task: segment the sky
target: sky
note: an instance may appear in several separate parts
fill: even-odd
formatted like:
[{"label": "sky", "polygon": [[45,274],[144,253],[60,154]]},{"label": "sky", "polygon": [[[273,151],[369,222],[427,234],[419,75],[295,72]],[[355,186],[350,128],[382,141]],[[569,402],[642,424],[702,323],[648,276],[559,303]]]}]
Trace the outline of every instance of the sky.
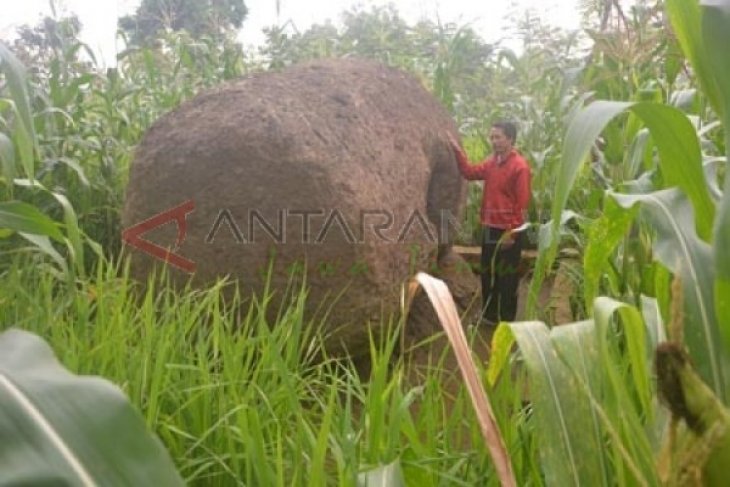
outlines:
[{"label": "sky", "polygon": [[[357,6],[365,8],[392,3],[404,19],[410,23],[426,18],[434,20],[439,19],[442,23],[455,22],[461,25],[469,23],[488,43],[504,39],[509,46],[510,25],[505,20],[506,16],[529,9],[539,15],[547,23],[568,29],[578,29],[580,21],[578,6],[579,0],[392,0],[304,0],[280,0],[278,18],[276,8],[276,0],[244,0],[249,12],[239,37],[246,46],[260,44],[264,38],[262,31],[264,27],[283,24],[290,20],[301,32],[314,23],[322,23],[329,19],[337,25],[342,11]],[[140,0],[55,0],[61,11],[76,12],[83,25],[81,37],[96,53],[102,67],[113,65],[116,51],[122,50],[115,37],[116,20],[119,16],[132,13]],[[0,0],[0,39],[11,36],[17,27],[23,24],[35,24],[42,16],[50,13],[49,0]]]}]

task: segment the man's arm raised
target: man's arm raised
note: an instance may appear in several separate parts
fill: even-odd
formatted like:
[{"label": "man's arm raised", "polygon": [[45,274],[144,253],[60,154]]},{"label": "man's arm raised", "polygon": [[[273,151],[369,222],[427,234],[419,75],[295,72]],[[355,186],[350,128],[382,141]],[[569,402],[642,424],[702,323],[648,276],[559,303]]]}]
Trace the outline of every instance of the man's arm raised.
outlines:
[{"label": "man's arm raised", "polygon": [[458,168],[463,177],[468,180],[482,180],[485,178],[486,170],[486,162],[476,165],[471,165],[466,154],[461,147],[459,143],[453,135],[447,132],[447,135],[449,142],[457,160]]}]

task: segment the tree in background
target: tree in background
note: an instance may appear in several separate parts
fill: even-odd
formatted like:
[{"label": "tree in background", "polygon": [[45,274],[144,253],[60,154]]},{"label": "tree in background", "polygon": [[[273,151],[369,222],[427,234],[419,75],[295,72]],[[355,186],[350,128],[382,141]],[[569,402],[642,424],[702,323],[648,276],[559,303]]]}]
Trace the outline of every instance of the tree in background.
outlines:
[{"label": "tree in background", "polygon": [[147,45],[154,42],[158,38],[160,31],[186,31],[196,39],[204,36],[219,39],[224,37],[232,30],[240,28],[248,12],[243,0],[142,0],[135,14],[126,16],[119,19],[119,28],[128,34],[131,45]]},{"label": "tree in background", "polygon": [[82,28],[81,22],[75,14],[59,17],[54,10],[52,16],[46,16],[35,25],[22,25],[17,30],[17,37],[12,43],[13,52],[18,58],[34,75],[48,75],[48,71],[54,68],[61,69],[53,60],[58,59],[64,62],[63,68],[68,70],[83,71],[88,70],[91,66],[79,59],[79,50],[84,49],[89,60],[94,61],[94,55],[88,48],[79,41],[79,34]]},{"label": "tree in background", "polygon": [[354,56],[372,59],[412,72],[460,119],[470,116],[480,117],[484,114],[473,111],[474,100],[488,96],[489,84],[493,67],[494,47],[486,42],[469,26],[436,23],[425,19],[414,25],[409,25],[399,14],[393,5],[382,7],[373,7],[368,10],[357,8],[343,12],[341,27],[328,23],[315,25],[300,33],[290,22],[266,30],[266,42],[260,53],[268,62],[268,67],[278,69],[305,60],[322,58]]}]

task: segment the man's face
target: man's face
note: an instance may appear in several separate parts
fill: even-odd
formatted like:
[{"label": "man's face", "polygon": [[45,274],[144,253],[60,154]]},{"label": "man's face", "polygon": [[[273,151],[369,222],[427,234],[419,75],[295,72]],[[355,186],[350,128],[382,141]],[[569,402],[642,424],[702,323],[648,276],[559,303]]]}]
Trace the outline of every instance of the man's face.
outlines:
[{"label": "man's face", "polygon": [[498,153],[503,154],[509,152],[512,148],[512,141],[507,137],[502,128],[498,127],[492,127],[490,131],[489,138],[491,144],[494,151]]}]

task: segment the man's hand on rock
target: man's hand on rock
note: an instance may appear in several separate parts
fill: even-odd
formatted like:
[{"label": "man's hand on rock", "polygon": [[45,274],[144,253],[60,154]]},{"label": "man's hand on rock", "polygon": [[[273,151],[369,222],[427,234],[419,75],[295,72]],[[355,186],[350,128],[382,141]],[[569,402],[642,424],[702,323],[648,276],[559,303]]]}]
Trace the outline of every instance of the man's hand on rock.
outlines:
[{"label": "man's hand on rock", "polygon": [[457,139],[450,132],[446,132],[447,137],[450,144],[453,150],[457,152],[461,152],[462,150],[461,146]]}]

